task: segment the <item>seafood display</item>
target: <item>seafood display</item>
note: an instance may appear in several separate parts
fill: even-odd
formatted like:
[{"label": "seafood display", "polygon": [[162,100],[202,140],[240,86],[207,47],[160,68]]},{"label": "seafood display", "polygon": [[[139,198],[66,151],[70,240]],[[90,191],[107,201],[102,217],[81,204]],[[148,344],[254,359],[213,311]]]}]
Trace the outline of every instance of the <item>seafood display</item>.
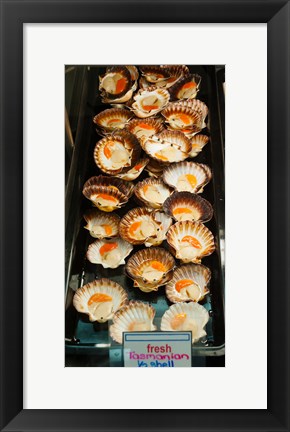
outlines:
[{"label": "seafood display", "polygon": [[[85,255],[92,279],[94,274],[96,279],[77,289],[73,298],[73,305],[80,314],[86,314],[90,322],[106,323],[111,341],[122,344],[124,332],[145,331],[191,331],[193,344],[201,344],[207,334],[210,316],[204,304],[210,303],[213,267],[210,255],[216,256],[216,198],[211,192],[215,179],[207,153],[213,144],[209,136],[210,113],[202,94],[203,78],[186,65],[144,65],[138,66],[116,65],[102,68],[103,73],[98,76],[98,96],[104,105],[102,110],[92,112],[93,139],[90,160],[92,177],[85,177],[82,191],[84,208],[81,214],[86,222],[82,229],[86,234]],[[154,303],[159,297],[163,298],[163,310],[154,309]],[[154,321],[156,310],[159,320]]]}]

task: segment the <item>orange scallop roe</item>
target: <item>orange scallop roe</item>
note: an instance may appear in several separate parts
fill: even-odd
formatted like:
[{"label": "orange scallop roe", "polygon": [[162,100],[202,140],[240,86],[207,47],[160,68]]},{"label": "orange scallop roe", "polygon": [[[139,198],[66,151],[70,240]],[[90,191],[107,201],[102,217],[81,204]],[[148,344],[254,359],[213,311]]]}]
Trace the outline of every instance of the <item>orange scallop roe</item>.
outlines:
[{"label": "orange scallop roe", "polygon": [[110,150],[111,143],[107,143],[104,147],[104,154],[107,159],[110,159],[112,155],[111,148]]},{"label": "orange scallop roe", "polygon": [[193,188],[195,187],[197,183],[197,179],[196,178],[193,174],[186,174],[185,176],[187,180]]},{"label": "orange scallop roe", "polygon": [[116,243],[107,243],[102,246],[101,247],[99,251],[101,255],[105,255],[104,254],[109,252],[117,248],[118,246],[118,244]]},{"label": "orange scallop roe", "polygon": [[149,111],[154,110],[159,108],[159,106],[157,105],[143,105],[142,107],[145,111]]},{"label": "orange scallop roe", "polygon": [[138,163],[135,167],[134,165],[134,170],[138,171],[140,169],[144,166],[143,165],[141,162],[139,165]]},{"label": "orange scallop roe", "polygon": [[175,330],[183,324],[186,318],[186,313],[181,313],[183,314],[177,314],[173,319],[171,322],[171,327]]},{"label": "orange scallop roe", "polygon": [[126,78],[122,78],[118,80],[116,84],[116,94],[118,94],[124,91],[126,86],[127,82]]},{"label": "orange scallop roe", "polygon": [[160,262],[158,261],[152,261],[150,264],[151,267],[156,270],[163,272],[167,271],[166,270],[165,266]]},{"label": "orange scallop roe", "polygon": [[194,248],[201,249],[202,247],[201,243],[195,238],[189,235],[186,236],[182,238],[182,242],[187,242],[191,244]]},{"label": "orange scallop roe", "polygon": [[194,282],[192,280],[186,279],[184,279],[179,281],[175,284],[175,288],[177,292],[178,292],[182,291],[180,290],[187,287],[193,284]]},{"label": "orange scallop roe", "polygon": [[184,213],[189,214],[193,212],[190,209],[186,208],[177,208],[173,210],[173,215],[183,214]]},{"label": "orange scallop roe", "polygon": [[189,83],[185,83],[182,87],[182,89],[185,89],[196,88],[197,84],[194,82],[187,82]]},{"label": "orange scallop roe", "polygon": [[93,303],[102,302],[107,302],[112,301],[112,297],[106,294],[100,293],[95,293],[93,296],[92,295],[88,301],[88,306],[92,305]]},{"label": "orange scallop roe", "polygon": [[141,221],[137,221],[137,222],[132,223],[129,229],[129,234],[133,236],[134,235],[136,230],[140,227],[142,222]]},{"label": "orange scallop roe", "polygon": [[113,123],[119,122],[121,120],[117,118],[113,118],[113,119],[108,120],[107,124],[109,125]]},{"label": "orange scallop roe", "polygon": [[113,197],[110,195],[102,193],[101,193],[97,195],[97,198],[101,198],[105,200],[114,202],[114,204],[117,200]]},{"label": "orange scallop roe", "polygon": [[101,225],[104,229],[107,235],[111,235],[112,233],[112,227],[109,225],[104,224],[102,225]]},{"label": "orange scallop roe", "polygon": [[139,123],[139,124],[138,126],[143,129],[148,130],[154,130],[154,127],[145,123]]},{"label": "orange scallop roe", "polygon": [[156,157],[161,160],[166,161],[168,161],[168,158],[163,155],[159,154],[161,153],[156,153],[155,156]]},{"label": "orange scallop roe", "polygon": [[187,125],[191,123],[191,119],[188,115],[181,113],[180,113],[175,116],[183,122],[183,123]]}]

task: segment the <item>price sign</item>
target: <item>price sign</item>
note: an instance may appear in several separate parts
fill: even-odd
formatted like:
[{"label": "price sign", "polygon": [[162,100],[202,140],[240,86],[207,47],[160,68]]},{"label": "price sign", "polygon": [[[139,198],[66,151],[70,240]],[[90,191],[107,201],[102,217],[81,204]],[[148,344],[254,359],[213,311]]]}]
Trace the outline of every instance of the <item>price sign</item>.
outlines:
[{"label": "price sign", "polygon": [[191,367],[191,359],[192,337],[191,332],[125,332],[123,335],[123,347],[124,367]]}]

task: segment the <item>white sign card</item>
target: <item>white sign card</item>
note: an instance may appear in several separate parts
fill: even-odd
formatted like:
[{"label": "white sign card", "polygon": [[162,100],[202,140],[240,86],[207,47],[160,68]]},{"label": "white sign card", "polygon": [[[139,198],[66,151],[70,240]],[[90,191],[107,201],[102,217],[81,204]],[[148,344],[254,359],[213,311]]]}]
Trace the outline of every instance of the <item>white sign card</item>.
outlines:
[{"label": "white sign card", "polygon": [[191,355],[192,343],[192,332],[123,332],[123,349],[124,367],[191,367],[191,363],[192,359]]}]

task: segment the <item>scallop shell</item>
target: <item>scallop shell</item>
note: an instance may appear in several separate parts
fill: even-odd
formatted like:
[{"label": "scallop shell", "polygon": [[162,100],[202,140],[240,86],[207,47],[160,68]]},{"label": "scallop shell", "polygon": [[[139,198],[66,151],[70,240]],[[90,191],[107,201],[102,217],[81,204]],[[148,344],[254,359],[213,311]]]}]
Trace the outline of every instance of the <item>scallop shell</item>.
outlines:
[{"label": "scallop shell", "polygon": [[166,235],[169,228],[172,224],[172,218],[165,214],[165,213],[157,211],[154,211],[154,220],[158,223],[160,223],[157,233],[156,237],[151,237],[146,239],[145,246],[147,247],[154,246],[158,246],[166,239]]},{"label": "scallop shell", "polygon": [[191,138],[191,142],[192,148],[191,147],[190,157],[196,157],[202,150],[204,146],[208,143],[209,139],[209,137],[205,135],[199,134]]},{"label": "scallop shell", "polygon": [[188,157],[191,150],[191,145],[190,141],[182,132],[165,130],[159,134],[148,138],[143,137],[140,141],[142,147],[146,153],[154,159],[166,163],[170,163],[179,162],[184,160]]},{"label": "scallop shell", "polygon": [[157,291],[159,286],[166,284],[172,277],[174,266],[175,268],[175,261],[172,255],[165,249],[158,247],[153,247],[140,250],[130,257],[126,265],[126,272],[130,278],[134,280],[134,286],[139,287],[143,292]]},{"label": "scallop shell", "polygon": [[147,206],[151,207],[155,209],[161,209],[165,200],[169,197],[172,191],[161,179],[155,178],[147,178],[140,182],[135,186],[134,193],[138,200],[145,204]]},{"label": "scallop shell", "polygon": [[197,99],[191,99],[187,100],[182,100],[175,102],[178,105],[180,105],[188,108],[196,112],[200,115],[201,115],[202,121],[202,128],[206,127],[206,125],[205,120],[208,114],[208,108],[205,103]]},{"label": "scallop shell", "polygon": [[123,206],[128,201],[129,197],[120,192],[117,188],[108,187],[104,186],[89,186],[85,188],[84,187],[83,192],[84,196],[92,202],[94,206],[101,210],[105,212],[111,212]]},{"label": "scallop shell", "polygon": [[159,133],[163,131],[165,129],[161,120],[156,118],[149,118],[151,117],[144,119],[134,119],[129,122],[126,126],[126,129],[133,134],[139,139],[143,137],[150,137]]},{"label": "scallop shell", "polygon": [[163,179],[165,183],[174,188],[178,191],[186,191],[194,193],[200,193],[203,191],[203,187],[210,181],[211,177],[211,172],[210,168],[203,164],[199,164],[194,162],[185,161],[177,164],[173,164],[164,170],[163,175]]},{"label": "scallop shell", "polygon": [[146,65],[144,66],[139,66],[139,68],[143,77],[150,83],[154,84],[167,79],[170,78],[170,73],[166,68],[159,66]]},{"label": "scallop shell", "polygon": [[140,118],[144,118],[152,116],[163,110],[169,101],[169,94],[167,90],[163,89],[159,89],[151,86],[146,89],[140,89],[134,97],[135,101],[130,108],[131,108],[136,116]]},{"label": "scallop shell", "polygon": [[143,207],[139,208],[135,208],[131,210],[121,219],[119,227],[119,232],[121,237],[128,242],[135,245],[144,244],[148,239],[157,237],[157,234],[160,228],[161,222],[157,222],[154,218],[154,213],[152,213],[152,209]]},{"label": "scallop shell", "polygon": [[97,321],[101,323],[105,322],[113,318],[113,315],[120,309],[128,303],[128,295],[122,286],[111,280],[106,278],[102,278],[87,284],[77,290],[73,299],[73,304],[78,312],[87,314],[91,322]]},{"label": "scallop shell", "polygon": [[167,198],[163,205],[163,208],[166,213],[171,216],[177,221],[185,221],[187,220],[199,222],[207,222],[212,218],[213,214],[213,209],[211,205],[208,201],[196,194],[188,192],[175,192],[168,198]]},{"label": "scallop shell", "polygon": [[131,196],[133,192],[134,186],[132,183],[119,179],[108,176],[98,175],[100,176],[94,176],[87,180],[85,184],[84,185],[84,189],[90,186],[104,186],[109,187],[114,189],[118,189],[121,193],[129,197],[131,197]]},{"label": "scallop shell", "polygon": [[131,76],[131,80],[133,81],[137,81],[139,77],[139,73],[137,67],[132,65],[126,65],[126,67],[129,71]]},{"label": "scallop shell", "polygon": [[107,109],[103,111],[98,114],[93,118],[93,122],[97,125],[98,128],[105,131],[105,133],[111,132],[117,129],[123,129],[132,117],[133,115],[129,110],[121,108],[110,108],[112,109]]},{"label": "scallop shell", "polygon": [[133,249],[132,245],[120,238],[116,238],[108,240],[102,239],[97,240],[89,245],[87,253],[87,258],[91,263],[96,264],[101,264],[105,268],[116,268],[120,266],[125,264],[125,259],[130,253]]},{"label": "scallop shell", "polygon": [[215,249],[214,238],[210,230],[204,225],[202,223],[190,221],[184,221],[176,223],[169,228],[167,235],[167,243],[174,249],[176,258],[180,259],[182,262],[187,263],[191,262],[199,264],[202,258],[213,253]]},{"label": "scallop shell", "polygon": [[161,331],[192,331],[192,343],[196,342],[207,334],[204,328],[209,320],[209,315],[206,309],[202,306],[197,303],[192,302],[188,303],[177,303],[171,306],[164,314],[161,320]]},{"label": "scallop shell", "polygon": [[99,77],[99,88],[101,95],[105,101],[114,101],[119,100],[126,95],[132,86],[131,74],[128,69],[124,66],[115,66],[107,68],[105,75]]},{"label": "scallop shell", "polygon": [[135,136],[127,131],[122,130],[114,132],[114,133],[103,138],[96,144],[94,151],[94,159],[97,166],[104,172],[113,175],[120,173],[125,169],[127,169],[135,165],[140,156],[141,150],[139,142]]},{"label": "scallop shell", "polygon": [[199,90],[201,79],[200,75],[194,74],[190,74],[178,80],[170,89],[170,94],[172,99],[192,99],[196,97]]},{"label": "scallop shell", "polygon": [[87,225],[83,228],[89,230],[91,236],[95,238],[100,238],[98,239],[114,237],[118,235],[118,228],[120,220],[119,216],[114,214],[106,215],[102,212],[96,209],[89,209],[84,216],[85,221],[86,219]]},{"label": "scallop shell", "polygon": [[135,166],[127,171],[117,174],[116,177],[127,181],[132,181],[139,177],[148,163],[149,162],[149,158],[145,158],[147,157],[143,158],[138,161],[137,162]]},{"label": "scallop shell", "polygon": [[136,301],[132,301],[127,305],[125,306],[116,313],[113,318],[113,323],[110,327],[110,334],[111,338],[122,345],[123,339],[123,332],[138,331],[154,331],[158,328],[153,324],[155,313],[155,309],[151,305]]},{"label": "scallop shell", "polygon": [[209,292],[208,285],[210,281],[211,277],[211,271],[205,266],[197,264],[188,264],[175,269],[171,281],[167,284],[165,289],[167,298],[173,303],[189,301],[200,302]]},{"label": "scallop shell", "polygon": [[194,132],[196,133],[201,131],[202,127],[202,119],[201,114],[187,107],[180,104],[173,103],[168,105],[161,113],[165,119],[165,122],[169,124],[172,129],[181,131],[181,132],[185,131],[193,133]]}]

